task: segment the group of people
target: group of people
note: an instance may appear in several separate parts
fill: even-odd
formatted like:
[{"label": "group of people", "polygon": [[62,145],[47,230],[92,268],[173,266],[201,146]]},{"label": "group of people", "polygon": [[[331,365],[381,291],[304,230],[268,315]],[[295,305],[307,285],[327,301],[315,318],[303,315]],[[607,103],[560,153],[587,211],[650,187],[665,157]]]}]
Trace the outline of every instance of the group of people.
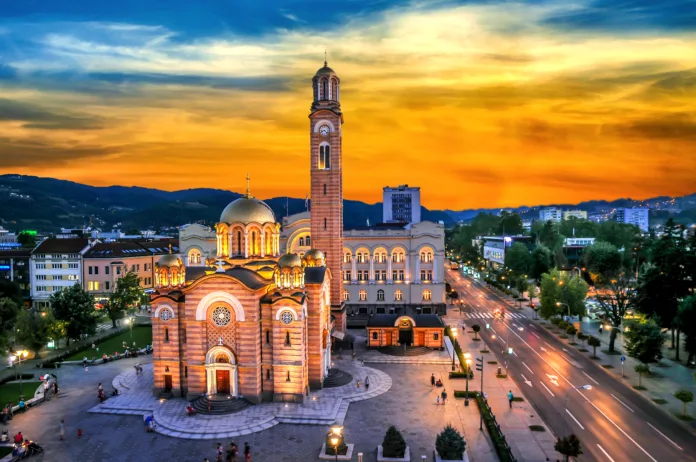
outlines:
[{"label": "group of people", "polygon": [[[224,456],[224,449],[222,443],[217,443],[216,454],[216,462],[237,462],[238,460],[239,449],[235,442],[231,442],[229,448],[226,453],[226,456]],[[248,442],[245,442],[243,451],[244,461],[246,462],[250,462],[252,456],[251,449]],[[209,462],[209,459],[205,458],[203,462]]]},{"label": "group of people", "polygon": [[438,378],[436,381],[434,374],[432,374],[430,380],[432,388],[433,387],[442,387],[443,385],[441,378]]},{"label": "group of people", "polygon": [[[368,391],[369,389],[370,383],[369,376],[366,376],[364,381],[365,391]],[[356,383],[358,389],[359,388],[361,387],[361,381],[358,379]]]},{"label": "group of people", "polygon": [[43,449],[37,444],[27,439],[25,439],[20,430],[14,437],[14,442],[13,455],[17,456],[21,459],[37,453],[42,453]]}]

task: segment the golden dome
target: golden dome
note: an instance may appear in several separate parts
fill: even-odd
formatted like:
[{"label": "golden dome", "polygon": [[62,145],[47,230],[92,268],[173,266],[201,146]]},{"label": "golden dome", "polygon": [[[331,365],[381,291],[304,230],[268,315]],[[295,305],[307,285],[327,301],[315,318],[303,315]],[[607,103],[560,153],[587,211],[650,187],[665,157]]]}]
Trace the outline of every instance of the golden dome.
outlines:
[{"label": "golden dome", "polygon": [[220,222],[225,223],[237,223],[248,224],[253,222],[261,224],[270,223],[277,223],[272,209],[262,201],[252,197],[245,196],[237,199],[226,206],[221,215]]},{"label": "golden dome", "polygon": [[165,254],[158,259],[157,263],[159,267],[169,267],[180,266],[181,264],[180,260],[178,255],[172,254]]},{"label": "golden dome", "polygon": [[278,261],[278,267],[283,268],[302,267],[302,260],[297,254],[291,253],[287,253],[281,257]]},{"label": "golden dome", "polygon": [[324,266],[325,256],[320,250],[316,249],[311,249],[304,255],[304,259],[308,266]]},{"label": "golden dome", "polygon": [[329,75],[336,75],[335,71],[332,68],[328,67],[327,63],[325,62],[323,67],[318,70],[315,75],[316,76]]}]

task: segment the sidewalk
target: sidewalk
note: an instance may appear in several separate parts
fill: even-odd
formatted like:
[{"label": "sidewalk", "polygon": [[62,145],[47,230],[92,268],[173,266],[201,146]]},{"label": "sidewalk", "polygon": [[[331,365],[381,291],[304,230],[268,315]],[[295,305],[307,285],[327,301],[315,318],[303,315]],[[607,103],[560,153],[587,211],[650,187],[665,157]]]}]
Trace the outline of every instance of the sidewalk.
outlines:
[{"label": "sidewalk", "polygon": [[[597,362],[605,372],[625,383],[636,393],[640,393],[656,406],[660,408],[675,418],[683,413],[683,403],[675,398],[674,394],[677,390],[684,389],[691,391],[696,396],[696,379],[692,376],[695,371],[667,358],[663,358],[660,364],[650,364],[651,375],[642,377],[642,385],[646,390],[635,390],[633,387],[638,385],[639,378],[633,367],[640,363],[635,359],[626,355],[623,346],[623,336],[620,332],[615,341],[615,350],[622,354],[609,355],[605,353],[608,349],[610,336],[608,330],[599,335],[600,320],[599,321],[581,322],[581,331],[594,336],[602,342],[602,346],[597,348]],[[528,302],[524,302],[522,309],[517,311],[524,313],[532,321],[542,321],[534,319],[534,311],[527,306]],[[687,422],[677,419],[692,430],[696,430],[696,420]],[[493,292],[510,305],[514,302],[510,298],[497,292]],[[552,329],[551,332],[560,339],[558,329]],[[623,365],[624,377],[622,377],[622,355],[626,359]],[[588,357],[592,355],[592,347],[585,346],[589,350]],[[687,413],[693,416],[693,411],[687,406]],[[581,342],[576,340],[580,345],[568,347],[581,348]],[[479,284],[480,288],[486,284]],[[535,297],[535,304],[539,303]]]},{"label": "sidewalk", "polygon": [[[556,439],[554,435],[537,414],[517,385],[511,378],[500,379],[496,377],[498,367],[501,359],[492,353],[480,353],[487,348],[483,341],[473,341],[473,334],[470,330],[462,336],[461,331],[458,340],[463,351],[472,353],[472,368],[475,363],[474,357],[484,357],[484,381],[483,390],[487,395],[489,404],[514,455],[518,461],[541,462],[548,460],[561,460],[562,456],[555,452],[554,447]],[[443,318],[448,325],[456,326],[460,320],[458,311],[451,307]],[[480,372],[475,372],[474,379],[469,382],[469,390],[480,390]],[[509,409],[507,395],[510,390],[515,397],[521,397],[525,401],[513,403],[513,410]],[[464,391],[467,381],[459,379],[454,382],[457,391]],[[530,425],[540,425],[547,429],[543,432],[537,432],[530,430]],[[470,406],[476,408],[476,402],[470,399]],[[499,364],[489,364],[488,361],[498,361]]]}]

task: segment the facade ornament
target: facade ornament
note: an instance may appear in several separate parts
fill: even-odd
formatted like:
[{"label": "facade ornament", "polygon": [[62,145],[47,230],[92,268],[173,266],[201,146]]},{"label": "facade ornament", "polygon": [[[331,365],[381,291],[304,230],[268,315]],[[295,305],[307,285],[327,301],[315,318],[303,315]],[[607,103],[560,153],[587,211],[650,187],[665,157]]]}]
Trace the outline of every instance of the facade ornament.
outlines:
[{"label": "facade ornament", "polygon": [[221,335],[218,340],[218,344],[219,346],[223,346],[223,339]]}]

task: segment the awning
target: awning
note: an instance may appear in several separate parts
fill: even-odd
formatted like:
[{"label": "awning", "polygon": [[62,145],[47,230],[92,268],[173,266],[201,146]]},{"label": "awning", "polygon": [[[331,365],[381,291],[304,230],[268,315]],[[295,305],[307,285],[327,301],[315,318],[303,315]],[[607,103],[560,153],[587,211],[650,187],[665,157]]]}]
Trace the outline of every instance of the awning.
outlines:
[{"label": "awning", "polygon": [[335,330],[333,330],[331,335],[334,337],[338,338],[339,340],[343,340],[345,336],[345,333]]}]

